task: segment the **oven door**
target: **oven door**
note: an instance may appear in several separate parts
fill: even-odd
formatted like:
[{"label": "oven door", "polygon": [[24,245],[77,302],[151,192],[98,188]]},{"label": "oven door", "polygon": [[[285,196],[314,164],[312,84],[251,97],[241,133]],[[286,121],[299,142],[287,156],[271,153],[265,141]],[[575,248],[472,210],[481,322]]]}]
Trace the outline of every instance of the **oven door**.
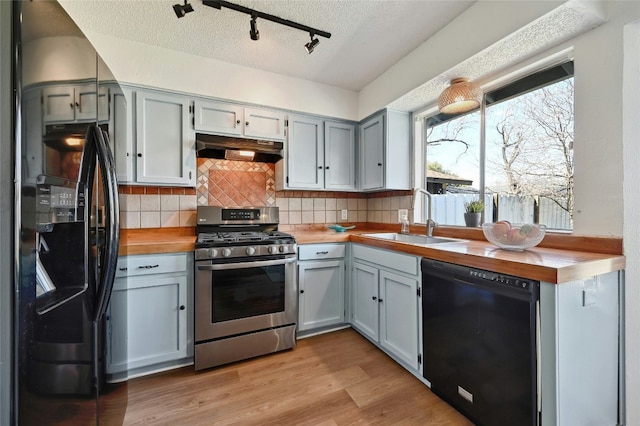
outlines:
[{"label": "oven door", "polygon": [[215,263],[210,260],[197,261],[195,273],[195,341],[198,342],[283,326],[295,324],[297,317],[297,302],[296,255],[288,255],[266,260],[257,260],[221,263]]}]

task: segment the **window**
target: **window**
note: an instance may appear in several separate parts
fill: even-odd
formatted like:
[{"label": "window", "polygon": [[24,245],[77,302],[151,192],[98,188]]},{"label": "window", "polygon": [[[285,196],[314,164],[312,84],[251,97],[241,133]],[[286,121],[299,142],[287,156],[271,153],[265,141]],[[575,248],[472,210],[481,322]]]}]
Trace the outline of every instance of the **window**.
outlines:
[{"label": "window", "polygon": [[464,225],[464,202],[480,199],[485,201],[484,223],[500,220],[545,224],[549,229],[571,230],[573,211],[573,143],[574,129],[573,62],[568,62],[528,76],[484,95],[483,108],[456,116],[439,114],[426,119],[426,188],[434,195],[433,218],[439,224]]}]

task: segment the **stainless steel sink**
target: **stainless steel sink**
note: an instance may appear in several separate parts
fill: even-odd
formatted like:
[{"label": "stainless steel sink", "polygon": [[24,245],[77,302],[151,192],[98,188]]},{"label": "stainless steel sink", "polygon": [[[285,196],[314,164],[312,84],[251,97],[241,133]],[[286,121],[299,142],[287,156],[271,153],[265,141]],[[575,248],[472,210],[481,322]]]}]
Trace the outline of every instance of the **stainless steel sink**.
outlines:
[{"label": "stainless steel sink", "polygon": [[461,239],[442,237],[430,237],[425,235],[390,233],[369,233],[367,234],[362,234],[363,236],[383,239],[388,240],[419,245],[428,245],[444,243],[459,242],[467,241]]}]

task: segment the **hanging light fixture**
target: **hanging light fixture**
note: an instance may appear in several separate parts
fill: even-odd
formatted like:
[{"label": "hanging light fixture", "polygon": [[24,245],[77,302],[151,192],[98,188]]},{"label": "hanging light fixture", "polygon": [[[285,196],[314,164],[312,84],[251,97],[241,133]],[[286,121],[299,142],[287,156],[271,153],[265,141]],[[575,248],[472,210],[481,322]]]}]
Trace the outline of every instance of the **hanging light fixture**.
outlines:
[{"label": "hanging light fixture", "polygon": [[259,40],[260,36],[259,32],[257,29],[257,22],[256,24],[257,15],[254,13],[250,22],[250,38],[255,41]]},{"label": "hanging light fixture", "polygon": [[311,54],[320,41],[316,36],[315,38],[313,33],[309,33],[311,41],[305,44],[305,48],[308,54]]},{"label": "hanging light fixture", "polygon": [[466,78],[457,78],[450,81],[450,85],[441,94],[438,100],[438,106],[440,111],[445,114],[454,114],[467,112],[479,107],[482,97],[482,91],[476,84],[472,83]]},{"label": "hanging light fixture", "polygon": [[180,18],[184,17],[186,14],[194,11],[193,6],[186,1],[188,0],[184,0],[184,4],[183,5],[177,4],[173,5],[174,12],[175,12],[177,17]]}]

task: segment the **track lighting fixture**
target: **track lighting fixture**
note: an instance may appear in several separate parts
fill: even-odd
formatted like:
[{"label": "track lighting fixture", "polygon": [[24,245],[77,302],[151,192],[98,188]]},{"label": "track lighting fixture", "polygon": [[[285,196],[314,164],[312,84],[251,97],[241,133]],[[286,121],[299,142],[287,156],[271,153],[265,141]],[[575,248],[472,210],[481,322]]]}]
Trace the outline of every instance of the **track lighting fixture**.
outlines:
[{"label": "track lighting fixture", "polygon": [[188,0],[184,0],[184,4],[183,5],[177,4],[173,5],[174,12],[175,12],[177,17],[180,18],[184,17],[187,13],[193,12],[194,10],[192,5],[188,3]]},{"label": "track lighting fixture", "polygon": [[250,38],[255,41],[259,40],[260,36],[258,29],[257,31],[257,26],[256,19],[257,17],[254,13],[250,22]]},{"label": "track lighting fixture", "polygon": [[319,43],[319,39],[318,38],[314,38],[314,34],[313,33],[309,33],[311,41],[305,44],[305,48],[308,54],[311,54],[315,48]]},{"label": "track lighting fixture", "polygon": [[[330,38],[331,34],[327,32],[272,15],[222,0],[203,0],[202,3],[207,6],[220,10],[224,7],[247,14],[251,16],[250,27],[250,36],[252,40],[259,40],[260,36],[256,22],[257,18],[263,19],[293,28],[309,33],[311,40],[305,44],[305,48],[310,54],[319,43],[317,36],[321,36],[326,38]],[[178,7],[183,7],[179,5],[175,5],[176,14],[178,14]],[[189,4],[191,11],[193,10]]]}]

